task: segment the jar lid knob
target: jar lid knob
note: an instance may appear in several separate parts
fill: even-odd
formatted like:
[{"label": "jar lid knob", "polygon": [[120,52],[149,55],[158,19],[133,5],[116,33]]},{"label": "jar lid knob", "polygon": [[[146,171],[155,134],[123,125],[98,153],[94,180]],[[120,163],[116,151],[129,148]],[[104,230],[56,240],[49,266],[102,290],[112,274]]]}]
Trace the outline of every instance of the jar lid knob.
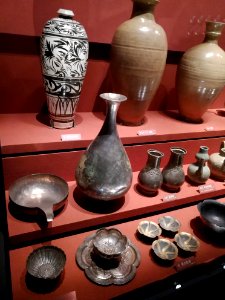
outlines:
[{"label": "jar lid knob", "polygon": [[74,17],[74,14],[72,10],[63,9],[59,9],[57,12],[59,16],[70,18]]}]

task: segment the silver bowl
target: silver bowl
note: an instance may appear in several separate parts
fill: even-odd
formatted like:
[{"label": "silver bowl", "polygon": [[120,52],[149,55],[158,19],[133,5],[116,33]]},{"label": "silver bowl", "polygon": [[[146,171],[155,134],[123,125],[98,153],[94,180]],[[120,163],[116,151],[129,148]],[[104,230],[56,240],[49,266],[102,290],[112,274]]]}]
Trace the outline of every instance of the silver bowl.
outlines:
[{"label": "silver bowl", "polygon": [[55,279],[61,274],[64,269],[66,258],[64,251],[57,247],[53,246],[45,246],[38,248],[35,250],[28,256],[26,265],[28,274],[29,274],[35,278],[42,279]]},{"label": "silver bowl", "polygon": [[102,228],[104,229],[99,229],[96,233],[93,239],[93,249],[95,253],[103,258],[108,259],[112,259],[119,258],[124,250],[125,250],[128,244],[128,240],[126,236],[125,236],[118,230],[114,228],[110,229]]},{"label": "silver bowl", "polygon": [[179,232],[181,233],[177,233],[174,238],[176,243],[182,250],[186,251],[195,252],[199,249],[200,243],[197,239],[196,237],[189,233],[185,232]]},{"label": "silver bowl", "polygon": [[154,252],[156,256],[163,260],[173,260],[177,257],[178,253],[178,249],[176,245],[172,242],[170,240],[161,238],[162,239],[155,240],[152,244],[152,249]]},{"label": "silver bowl", "polygon": [[201,220],[202,220],[205,225],[214,231],[218,233],[225,233],[225,205],[216,201],[216,200],[211,199],[207,199],[197,205],[197,207],[199,211]]},{"label": "silver bowl", "polygon": [[145,220],[140,222],[137,229],[140,234],[146,237],[153,238],[155,238],[159,236],[162,232],[162,231],[158,224],[152,221],[149,221]]},{"label": "silver bowl", "polygon": [[163,216],[158,219],[159,224],[161,227],[163,229],[170,232],[175,232],[179,231],[181,225],[179,221],[175,218],[171,216]]},{"label": "silver bowl", "polygon": [[9,187],[9,197],[12,202],[16,205],[16,208],[26,214],[34,214],[34,211],[38,213],[40,210],[44,212],[48,222],[52,221],[54,217],[54,211],[58,210],[64,205],[69,193],[68,185],[66,181],[59,177],[51,174],[39,173],[25,176],[18,179]]}]

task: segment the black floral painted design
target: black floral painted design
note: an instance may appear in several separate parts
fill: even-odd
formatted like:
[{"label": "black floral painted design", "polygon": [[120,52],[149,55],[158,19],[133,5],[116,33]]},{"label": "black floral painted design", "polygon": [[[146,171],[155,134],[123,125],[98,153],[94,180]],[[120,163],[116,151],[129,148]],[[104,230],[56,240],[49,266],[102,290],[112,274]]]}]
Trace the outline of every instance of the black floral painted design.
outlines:
[{"label": "black floral painted design", "polygon": [[56,35],[74,37],[79,38],[83,38],[87,39],[87,35],[86,32],[83,27],[79,23],[74,20],[69,20],[58,18],[53,18],[46,23],[43,32],[45,34],[52,34]]},{"label": "black floral painted design", "polygon": [[56,77],[65,77],[69,78],[84,77],[86,72],[88,55],[88,42],[85,40],[78,40],[62,39],[51,37],[43,37],[41,41],[42,59],[42,63],[43,73],[46,75],[50,75]]}]

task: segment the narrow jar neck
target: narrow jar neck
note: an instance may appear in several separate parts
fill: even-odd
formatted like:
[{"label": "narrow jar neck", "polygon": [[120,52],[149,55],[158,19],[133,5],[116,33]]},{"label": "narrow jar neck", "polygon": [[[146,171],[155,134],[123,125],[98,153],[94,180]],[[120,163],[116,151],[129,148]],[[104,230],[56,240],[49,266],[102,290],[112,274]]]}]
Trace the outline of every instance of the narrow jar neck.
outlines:
[{"label": "narrow jar neck", "polygon": [[117,113],[120,103],[120,102],[115,101],[105,100],[107,106],[107,110],[105,120],[100,132],[100,134],[110,134],[114,133],[117,135],[118,135],[117,131],[116,122]]},{"label": "narrow jar neck", "polygon": [[206,30],[204,42],[209,43],[219,44],[218,43],[218,41],[221,35],[223,28],[225,24],[225,23],[221,22],[217,22],[210,21],[206,22]]},{"label": "narrow jar neck", "polygon": [[175,148],[171,149],[171,154],[169,163],[174,166],[182,166],[183,164],[183,160],[185,153],[186,155],[186,150],[181,148]]},{"label": "narrow jar neck", "polygon": [[143,1],[145,0],[140,1],[136,0],[133,0],[133,8],[131,18],[135,17],[139,15],[148,14],[146,13],[150,14],[152,19],[154,20],[154,11],[155,7],[158,3],[160,1],[154,0],[149,0]]},{"label": "narrow jar neck", "polygon": [[163,153],[155,150],[150,150],[149,149],[148,154],[147,166],[151,168],[160,168],[161,158],[163,157]]}]

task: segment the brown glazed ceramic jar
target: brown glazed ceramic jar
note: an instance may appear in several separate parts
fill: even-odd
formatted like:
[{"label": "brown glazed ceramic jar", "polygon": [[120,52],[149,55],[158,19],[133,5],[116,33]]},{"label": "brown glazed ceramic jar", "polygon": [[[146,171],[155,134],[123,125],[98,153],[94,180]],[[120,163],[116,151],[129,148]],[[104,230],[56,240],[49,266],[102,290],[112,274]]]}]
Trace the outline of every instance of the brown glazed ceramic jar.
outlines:
[{"label": "brown glazed ceramic jar", "polygon": [[186,120],[194,123],[198,123],[202,122],[202,117],[212,103],[218,96],[224,87],[225,81],[225,53],[218,44],[218,40],[225,23],[208,21],[206,24],[206,32],[204,42],[189,49],[183,56],[177,70],[176,79],[176,88],[179,114]]},{"label": "brown glazed ceramic jar", "polygon": [[212,177],[218,180],[223,181],[225,180],[225,142],[224,140],[221,144],[219,152],[211,154],[209,157],[208,165],[210,169],[211,173],[211,177]]},{"label": "brown glazed ceramic jar", "polygon": [[157,194],[159,188],[161,187],[163,180],[162,174],[160,168],[160,164],[161,160],[164,155],[163,153],[157,150],[151,149],[150,148],[147,152],[148,156],[146,164],[144,168],[139,172],[138,177],[138,189],[144,194],[149,195],[153,195]]},{"label": "brown glazed ceramic jar", "polygon": [[119,26],[115,33],[112,41],[111,62],[111,67],[110,65],[113,92],[123,94],[129,99],[120,105],[118,112],[117,118],[119,122],[125,125],[136,126],[144,123],[144,116],[159,86],[165,66],[167,54],[167,38],[165,32],[161,26],[156,23],[153,12],[158,0],[133,0],[133,10],[131,19],[126,21]]}]

